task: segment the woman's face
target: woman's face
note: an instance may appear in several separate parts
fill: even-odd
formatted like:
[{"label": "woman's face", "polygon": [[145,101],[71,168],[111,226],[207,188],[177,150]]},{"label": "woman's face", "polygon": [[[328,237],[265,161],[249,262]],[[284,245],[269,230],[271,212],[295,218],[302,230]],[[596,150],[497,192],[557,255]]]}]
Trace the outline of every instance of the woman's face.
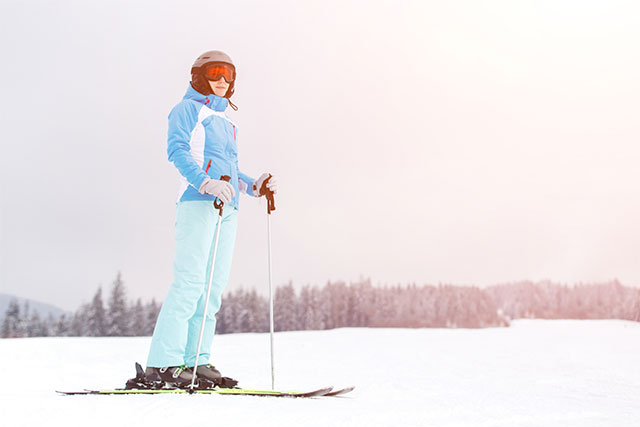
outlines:
[{"label": "woman's face", "polygon": [[224,77],[221,76],[218,80],[214,81],[208,80],[209,83],[213,92],[216,96],[223,97],[226,93],[229,87],[229,83],[225,81]]}]

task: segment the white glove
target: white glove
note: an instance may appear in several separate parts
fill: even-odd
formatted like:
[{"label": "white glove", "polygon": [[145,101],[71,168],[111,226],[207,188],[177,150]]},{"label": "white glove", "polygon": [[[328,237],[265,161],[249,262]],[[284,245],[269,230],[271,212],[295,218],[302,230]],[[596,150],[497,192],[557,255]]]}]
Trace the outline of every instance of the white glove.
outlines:
[{"label": "white glove", "polygon": [[269,179],[266,184],[266,186],[269,190],[275,194],[277,193],[277,182],[275,178],[270,174],[264,173],[256,180],[253,186],[253,192],[256,197],[259,197],[265,194],[260,192],[261,188],[265,180]]},{"label": "white glove", "polygon": [[225,204],[230,202],[235,195],[235,191],[232,185],[225,181],[206,178],[201,185],[198,191],[203,194],[209,194],[214,196],[221,200]]}]

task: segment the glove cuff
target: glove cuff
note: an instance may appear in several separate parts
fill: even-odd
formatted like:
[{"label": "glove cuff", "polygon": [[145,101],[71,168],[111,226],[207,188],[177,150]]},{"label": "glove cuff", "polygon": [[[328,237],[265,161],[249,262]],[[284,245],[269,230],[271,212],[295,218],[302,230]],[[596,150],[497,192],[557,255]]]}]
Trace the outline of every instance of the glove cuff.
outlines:
[{"label": "glove cuff", "polygon": [[211,181],[211,178],[205,178],[198,190],[201,194],[205,194],[205,188],[208,182]]}]

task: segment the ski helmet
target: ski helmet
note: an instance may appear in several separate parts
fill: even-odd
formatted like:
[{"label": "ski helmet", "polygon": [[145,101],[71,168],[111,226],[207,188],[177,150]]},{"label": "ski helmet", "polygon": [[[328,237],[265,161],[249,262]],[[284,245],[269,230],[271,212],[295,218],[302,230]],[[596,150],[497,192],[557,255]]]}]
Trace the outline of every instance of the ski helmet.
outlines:
[{"label": "ski helmet", "polygon": [[236,71],[232,60],[225,52],[213,50],[203,53],[197,58],[191,68],[192,82],[193,88],[205,95],[214,94],[204,73],[207,66],[212,63],[221,63],[229,65],[233,70],[233,80],[229,82],[229,87],[224,97],[229,99],[233,94],[235,89]]}]

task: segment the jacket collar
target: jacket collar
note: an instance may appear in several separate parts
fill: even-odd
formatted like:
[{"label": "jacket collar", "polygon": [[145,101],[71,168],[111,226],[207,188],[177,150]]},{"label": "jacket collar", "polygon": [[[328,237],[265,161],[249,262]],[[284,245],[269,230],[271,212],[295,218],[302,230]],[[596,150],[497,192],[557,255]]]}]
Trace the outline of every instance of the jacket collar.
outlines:
[{"label": "jacket collar", "polygon": [[205,96],[197,91],[189,84],[187,91],[183,99],[191,99],[201,103],[215,111],[224,112],[228,104],[229,99],[217,96],[213,94]]}]

